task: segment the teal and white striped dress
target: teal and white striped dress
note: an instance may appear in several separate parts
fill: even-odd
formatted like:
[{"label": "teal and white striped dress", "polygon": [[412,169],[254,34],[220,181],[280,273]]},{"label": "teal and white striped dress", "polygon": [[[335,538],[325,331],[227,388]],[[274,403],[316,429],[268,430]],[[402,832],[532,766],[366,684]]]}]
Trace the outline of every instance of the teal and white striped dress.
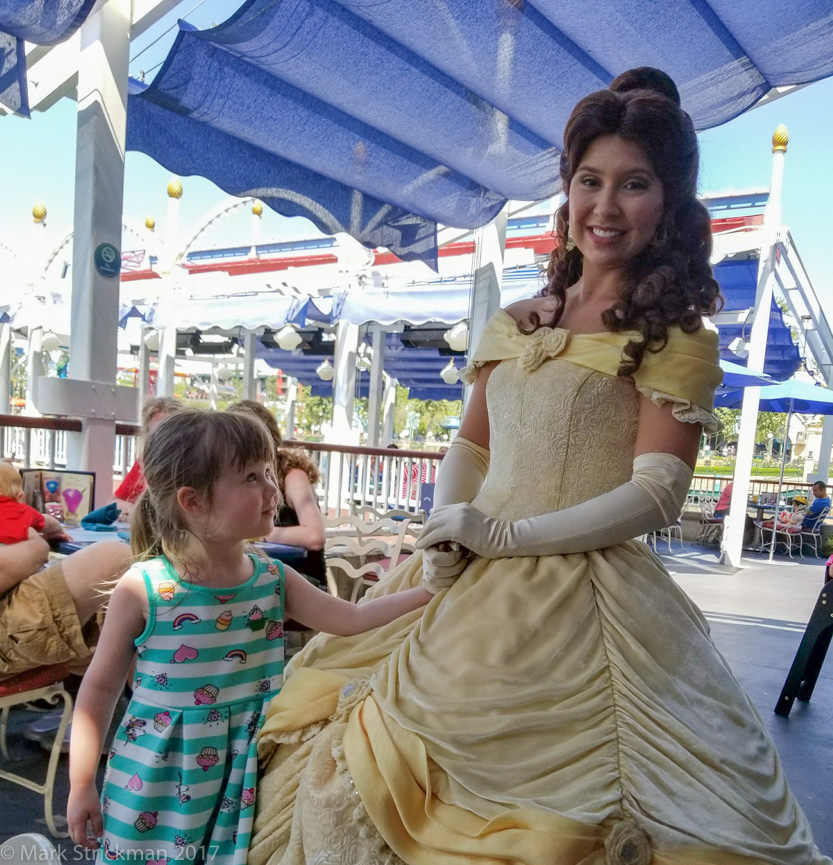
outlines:
[{"label": "teal and white striped dress", "polygon": [[210,588],[182,581],[164,556],[134,566],[144,577],[150,610],[146,629],[136,641],[138,659],[132,699],[110,749],[102,796],[104,823],[102,854],[106,860],[142,861],[173,865],[180,861],[210,863],[214,865],[245,865],[254,811],[257,766],[255,738],[270,699],[281,690],[284,661],[283,621],[284,605],[284,566],[252,555],[254,574],[245,584],[228,588]]}]

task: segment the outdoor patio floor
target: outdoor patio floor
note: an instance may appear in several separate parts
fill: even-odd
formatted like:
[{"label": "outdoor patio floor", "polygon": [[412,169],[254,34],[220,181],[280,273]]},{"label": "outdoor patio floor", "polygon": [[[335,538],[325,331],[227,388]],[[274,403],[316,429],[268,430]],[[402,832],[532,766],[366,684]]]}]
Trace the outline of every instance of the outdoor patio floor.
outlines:
[{"label": "outdoor patio floor", "polygon": [[[833,653],[827,660],[810,703],[796,702],[788,718],[776,716],[772,711],[822,585],[822,560],[776,558],[775,564],[767,564],[765,556],[750,555],[739,570],[719,566],[714,552],[687,544],[685,552],[670,556],[660,546],[659,552],[671,574],[706,614],[716,644],[755,703],[777,745],[787,776],[814,830],[816,842],[823,853],[833,856],[833,823],[830,819],[833,793]],[[46,832],[41,797],[8,782],[0,780],[0,841],[24,831]],[[47,757],[38,747],[15,734],[35,716],[16,709],[12,714],[9,733],[10,748],[19,770],[40,781],[45,776]],[[67,760],[62,757],[56,786],[55,811],[64,814],[67,789]],[[67,861],[85,861],[84,856],[65,841],[57,842]]]}]

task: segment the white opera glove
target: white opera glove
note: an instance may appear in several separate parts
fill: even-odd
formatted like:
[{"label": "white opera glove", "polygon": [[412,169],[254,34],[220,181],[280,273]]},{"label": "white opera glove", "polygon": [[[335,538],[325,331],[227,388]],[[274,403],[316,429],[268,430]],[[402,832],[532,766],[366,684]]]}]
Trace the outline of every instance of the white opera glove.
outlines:
[{"label": "white opera glove", "polygon": [[445,550],[436,545],[430,546],[423,550],[423,575],[422,580],[424,588],[433,594],[448,588],[452,585],[469,564],[469,560],[461,546],[457,543],[449,545],[451,549]]},{"label": "white opera glove", "polygon": [[634,458],[632,479],[614,490],[570,508],[536,517],[514,521],[490,518],[469,504],[452,504],[433,510],[416,545],[421,548],[445,542],[454,542],[483,557],[492,558],[578,553],[608,547],[672,524],[679,516],[686,499],[693,473],[690,467],[671,454],[649,453]]},{"label": "white opera glove", "polygon": [[457,435],[442,460],[437,473],[432,509],[459,502],[471,502],[480,490],[484,482],[490,464],[490,453],[488,449],[479,446]]},{"label": "white opera glove", "polygon": [[[482,486],[488,471],[490,454],[487,450],[457,435],[440,464],[436,480],[432,513],[438,508],[455,503],[472,501]],[[433,594],[450,587],[468,565],[466,553],[458,543],[449,543],[442,546],[430,545],[423,547],[423,586]]]}]

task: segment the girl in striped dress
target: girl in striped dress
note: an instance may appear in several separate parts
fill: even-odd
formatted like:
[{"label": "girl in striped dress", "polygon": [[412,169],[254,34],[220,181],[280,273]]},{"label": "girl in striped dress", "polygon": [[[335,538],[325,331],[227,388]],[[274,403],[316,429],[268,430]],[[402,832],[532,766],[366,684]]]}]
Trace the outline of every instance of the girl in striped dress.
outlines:
[{"label": "girl in striped dress", "polygon": [[[283,669],[283,619],[287,615],[315,629],[345,636],[366,631],[418,610],[432,596],[421,587],[357,606],[317,590],[291,569],[251,552],[246,538],[268,534],[280,498],[272,474],[272,442],[262,423],[248,414],[182,411],[163,421],[148,437],[143,460],[147,487],[133,516],[132,545],[137,561],[116,586],[109,604],[102,636],[79,693],[72,728],[68,822],[74,843],[100,850],[105,860],[141,861],[167,865],[180,861],[225,865],[245,865],[254,809],[257,763],[255,739],[265,707],[281,688]],[[132,699],[111,746],[101,800],[96,790],[95,777],[104,737],[134,655],[137,659]]]}]

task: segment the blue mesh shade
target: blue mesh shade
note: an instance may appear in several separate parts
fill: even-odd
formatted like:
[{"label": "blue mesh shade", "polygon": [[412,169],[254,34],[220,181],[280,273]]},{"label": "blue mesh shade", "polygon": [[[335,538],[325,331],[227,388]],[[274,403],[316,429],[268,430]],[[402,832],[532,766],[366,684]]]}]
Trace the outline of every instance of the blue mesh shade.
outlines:
[{"label": "blue mesh shade", "polygon": [[92,10],[95,0],[0,0],[0,103],[22,116],[29,116],[28,94],[26,82],[26,62],[24,41],[42,45],[50,45],[68,38],[83,22]]},{"label": "blue mesh shade", "polygon": [[162,69],[148,89],[130,96],[127,147],[143,151],[178,174],[201,174],[234,195],[254,194],[283,215],[305,214],[324,232],[345,231],[367,246],[386,246],[403,259],[421,259],[436,268],[436,223],[472,230],[489,222],[508,199],[540,200],[559,192],[558,162],[564,125],[576,101],[634,65],[654,65],[667,71],[678,84],[685,107],[699,130],[728,121],[754,104],[773,87],[813,81],[833,73],[833,9],[827,0],[737,2],[732,0],[487,0],[452,0],[414,4],[413,0],[248,0],[227,22],[205,32],[183,27]]}]

